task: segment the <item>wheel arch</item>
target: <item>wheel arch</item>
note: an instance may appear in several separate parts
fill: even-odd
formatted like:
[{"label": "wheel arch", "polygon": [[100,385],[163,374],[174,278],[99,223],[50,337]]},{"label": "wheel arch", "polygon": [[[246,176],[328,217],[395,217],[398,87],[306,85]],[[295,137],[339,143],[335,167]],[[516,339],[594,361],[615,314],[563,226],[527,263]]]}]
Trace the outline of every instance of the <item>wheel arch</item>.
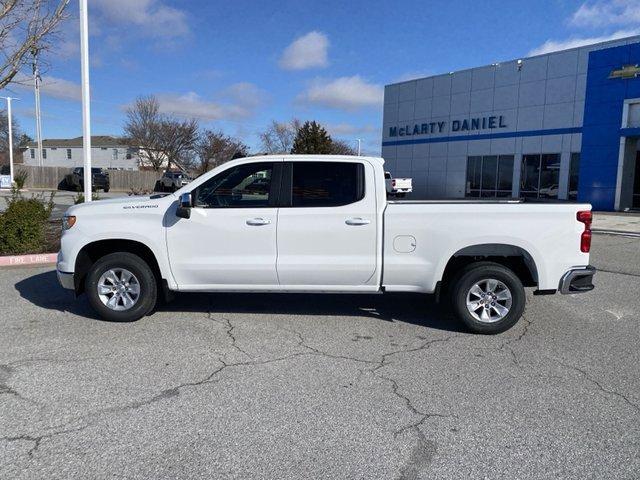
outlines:
[{"label": "wheel arch", "polygon": [[108,254],[116,252],[126,252],[134,254],[145,260],[152,270],[159,286],[165,284],[158,261],[155,254],[148,246],[141,242],[129,239],[105,239],[103,240],[98,240],[88,243],[81,248],[76,257],[74,272],[74,285],[76,294],[81,294],[84,290],[84,281],[89,270],[96,261]]},{"label": "wheel arch", "polygon": [[528,251],[521,247],[515,245],[494,243],[489,243],[485,244],[480,244],[464,247],[453,254],[448,261],[443,271],[441,283],[446,286],[447,282],[453,278],[456,273],[470,264],[483,261],[488,261],[496,263],[508,268],[514,272],[522,282],[524,286],[535,287],[539,284],[539,272],[533,257]]}]

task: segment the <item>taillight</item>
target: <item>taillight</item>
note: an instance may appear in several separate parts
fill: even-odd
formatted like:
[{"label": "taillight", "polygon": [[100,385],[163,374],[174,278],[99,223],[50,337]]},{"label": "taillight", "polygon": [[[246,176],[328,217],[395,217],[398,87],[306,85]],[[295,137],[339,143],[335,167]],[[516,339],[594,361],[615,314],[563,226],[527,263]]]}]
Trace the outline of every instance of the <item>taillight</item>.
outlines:
[{"label": "taillight", "polygon": [[591,240],[592,232],[591,234],[592,215],[592,211],[577,211],[577,220],[584,224],[584,230],[581,235],[580,248],[581,252],[585,253],[589,253],[591,244]]},{"label": "taillight", "polygon": [[394,180],[396,179],[392,180],[392,187],[395,187],[396,185],[396,180]]}]

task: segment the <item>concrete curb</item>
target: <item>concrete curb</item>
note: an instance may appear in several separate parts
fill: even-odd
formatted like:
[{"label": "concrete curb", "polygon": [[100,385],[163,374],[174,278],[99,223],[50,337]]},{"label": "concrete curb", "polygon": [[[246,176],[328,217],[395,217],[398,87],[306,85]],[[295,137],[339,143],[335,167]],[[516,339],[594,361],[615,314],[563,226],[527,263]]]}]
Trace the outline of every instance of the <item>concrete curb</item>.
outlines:
[{"label": "concrete curb", "polygon": [[41,254],[20,255],[10,256],[0,256],[0,267],[28,266],[41,265],[55,264],[57,260],[57,253],[45,253]]}]

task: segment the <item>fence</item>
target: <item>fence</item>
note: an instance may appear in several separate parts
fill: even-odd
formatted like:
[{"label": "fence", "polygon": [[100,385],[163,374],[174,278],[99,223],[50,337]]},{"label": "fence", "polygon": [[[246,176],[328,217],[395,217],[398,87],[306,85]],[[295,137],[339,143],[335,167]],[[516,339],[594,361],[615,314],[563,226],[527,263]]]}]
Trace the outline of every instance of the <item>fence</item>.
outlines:
[{"label": "fence", "polygon": [[[25,184],[25,188],[38,188],[57,189],[64,177],[72,172],[72,168],[60,167],[45,167],[22,165],[16,165],[15,172],[17,174],[22,171],[27,172],[27,178]],[[160,177],[162,173],[151,171],[109,170],[110,186],[111,190],[126,191],[133,189],[140,189],[153,190],[155,183]]]}]

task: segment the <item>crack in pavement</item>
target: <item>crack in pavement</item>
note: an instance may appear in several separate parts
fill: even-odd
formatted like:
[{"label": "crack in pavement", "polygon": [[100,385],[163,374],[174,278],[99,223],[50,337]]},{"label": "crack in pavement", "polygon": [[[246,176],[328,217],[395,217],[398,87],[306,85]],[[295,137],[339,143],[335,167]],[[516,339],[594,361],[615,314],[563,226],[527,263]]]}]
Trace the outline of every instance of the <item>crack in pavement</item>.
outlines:
[{"label": "crack in pavement", "polygon": [[552,360],[568,369],[573,370],[581,374],[583,378],[597,387],[601,391],[604,393],[616,396],[633,409],[636,413],[640,413],[640,407],[634,403],[624,394],[617,391],[606,388],[598,381],[592,378],[587,371],[583,369],[563,362],[552,358]]},{"label": "crack in pavement", "polygon": [[0,440],[10,442],[26,441],[33,442],[33,446],[27,451],[28,456],[32,457],[34,453],[38,450],[43,440],[52,438],[53,437],[64,434],[78,432],[88,428],[89,423],[78,428],[72,429],[58,430],[48,433],[36,436],[28,435],[24,435],[0,437]]},{"label": "crack in pavement", "polygon": [[398,350],[383,354],[380,361],[375,363],[378,365],[371,371],[374,373],[379,369],[390,364],[387,360],[389,358],[396,355],[415,352],[428,349],[430,347],[434,344],[441,343],[445,343],[456,338],[462,337],[462,335],[452,335],[447,337],[429,340],[423,343],[419,346],[414,348]]},{"label": "crack in pavement", "polygon": [[397,380],[389,376],[382,375],[378,370],[391,364],[388,360],[392,356],[426,350],[435,344],[448,342],[463,335],[458,334],[442,338],[429,340],[414,348],[399,350],[383,354],[380,360],[374,368],[368,371],[375,376],[391,384],[392,393],[401,400],[406,408],[411,414],[419,417],[416,422],[403,426],[394,432],[394,439],[406,432],[412,432],[416,438],[416,443],[407,464],[401,470],[399,478],[403,480],[411,480],[416,479],[419,473],[431,463],[437,451],[436,443],[428,439],[420,428],[429,418],[456,418],[456,415],[428,412],[424,412],[417,408],[408,396],[402,393]]},{"label": "crack in pavement", "polygon": [[277,327],[281,330],[286,331],[292,334],[298,338],[298,346],[308,349],[310,351],[306,354],[322,356],[335,359],[340,359],[352,361],[360,363],[371,364],[375,364],[379,363],[374,361],[343,355],[338,355],[329,353],[318,349],[307,344],[302,334],[295,330],[287,328],[281,327]]},{"label": "crack in pavement", "polygon": [[[39,435],[24,434],[15,436],[10,436],[0,437],[0,441],[4,440],[9,442],[18,441],[31,441],[35,443],[28,453],[30,457],[39,448],[42,441],[63,434],[76,432],[84,429],[96,423],[100,417],[114,413],[122,413],[131,410],[136,410],[142,407],[170,398],[178,396],[181,389],[200,386],[208,383],[212,383],[216,381],[216,376],[225,369],[240,366],[246,366],[263,365],[287,360],[302,355],[310,354],[306,352],[299,352],[287,356],[258,361],[227,363],[220,359],[219,360],[222,365],[211,372],[200,380],[189,382],[185,382],[164,390],[157,394],[145,400],[141,400],[122,405],[111,407],[77,417],[65,423],[51,428],[52,429],[63,429]],[[68,429],[64,427],[82,420],[86,424],[76,429]]]},{"label": "crack in pavement", "polygon": [[511,345],[515,344],[519,342],[526,336],[529,331],[529,329],[533,323],[533,320],[530,320],[523,314],[521,318],[524,322],[524,326],[522,330],[518,336],[507,340],[500,345],[497,350],[501,351],[506,348],[510,353],[513,362],[516,366],[520,366],[520,362],[519,358],[516,354]]}]

